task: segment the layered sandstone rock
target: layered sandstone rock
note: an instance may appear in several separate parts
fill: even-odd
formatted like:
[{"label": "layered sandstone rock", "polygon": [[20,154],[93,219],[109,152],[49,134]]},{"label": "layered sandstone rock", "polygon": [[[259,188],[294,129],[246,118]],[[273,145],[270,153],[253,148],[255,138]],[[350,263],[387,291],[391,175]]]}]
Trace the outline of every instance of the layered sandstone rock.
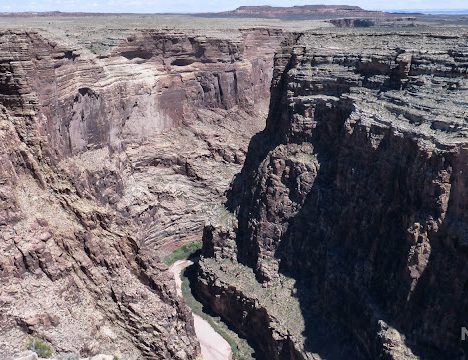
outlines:
[{"label": "layered sandstone rock", "polygon": [[237,219],[213,225],[204,232],[204,256],[198,268],[198,296],[255,344],[260,358],[271,359],[417,359],[456,359],[467,349],[460,340],[460,328],[467,322],[466,271],[467,213],[466,204],[468,160],[468,62],[467,33],[465,28],[460,32],[436,31],[430,33],[345,31],[305,33],[295,46],[285,47],[276,56],[270,111],[265,130],[252,139],[242,173],[234,180],[227,205]]},{"label": "layered sandstone rock", "polygon": [[176,295],[173,279],[162,261],[167,252],[186,241],[200,237],[206,214],[218,211],[215,205],[220,202],[231,178],[242,166],[249,137],[263,126],[265,106],[268,102],[274,50],[285,36],[280,30],[248,29],[217,37],[151,30],[123,34],[108,51],[95,55],[85,48],[48,35],[44,32],[11,30],[0,33],[0,251],[0,276],[2,280],[0,295],[0,352],[5,360],[23,349],[28,337],[33,335],[51,343],[57,353],[75,352],[84,357],[101,353],[118,355],[126,359],[194,359],[200,353],[190,312]]}]

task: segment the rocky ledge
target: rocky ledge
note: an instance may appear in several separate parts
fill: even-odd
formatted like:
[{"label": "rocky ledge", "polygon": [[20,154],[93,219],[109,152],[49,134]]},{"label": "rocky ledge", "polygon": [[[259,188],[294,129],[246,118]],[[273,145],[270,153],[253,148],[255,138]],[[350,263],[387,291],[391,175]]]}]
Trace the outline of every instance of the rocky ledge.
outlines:
[{"label": "rocky ledge", "polygon": [[197,296],[253,343],[260,359],[459,359],[468,349],[460,339],[460,328],[467,325],[468,163],[468,65],[467,28],[460,28],[455,31],[435,31],[337,30],[333,33],[315,32],[305,33],[295,46],[284,46],[276,56],[269,114],[266,129],[252,138],[243,171],[233,180],[226,205],[228,214],[205,229],[203,256],[198,265]]}]

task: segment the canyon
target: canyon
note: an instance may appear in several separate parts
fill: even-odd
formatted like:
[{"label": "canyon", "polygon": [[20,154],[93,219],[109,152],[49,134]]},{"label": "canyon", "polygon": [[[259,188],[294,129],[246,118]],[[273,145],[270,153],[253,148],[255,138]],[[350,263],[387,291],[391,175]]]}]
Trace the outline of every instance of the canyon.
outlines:
[{"label": "canyon", "polygon": [[[0,359],[14,359],[33,335],[51,345],[57,356],[91,357],[102,353],[121,359],[201,359],[202,353],[191,310],[181,296],[175,269],[168,262],[175,250],[202,239],[203,245],[189,276],[194,297],[251,344],[256,359],[462,359],[468,348],[460,339],[460,328],[467,324],[466,278],[468,135],[468,27],[430,22],[413,26],[414,18],[381,24],[378,18],[360,28],[362,20],[334,21],[261,23],[244,20],[178,17],[62,16],[0,23]],[[360,14],[362,8],[339,7]]]},{"label": "canyon", "polygon": [[[116,354],[122,358],[175,359],[193,359],[201,352],[195,336],[192,316],[184,302],[177,298],[173,279],[164,260],[175,248],[200,237],[207,215],[223,211],[221,201],[231,179],[240,169],[250,137],[264,126],[275,47],[292,36],[279,30],[258,28],[203,35],[166,30],[118,31],[119,37],[109,46],[94,47],[38,30],[9,29],[2,31],[0,38],[1,161],[0,206],[1,245],[0,274],[2,281],[0,296],[0,351],[3,359],[10,359],[34,335],[52,344],[56,351],[91,356],[99,353]],[[102,32],[103,41],[107,41],[108,33]]]}]

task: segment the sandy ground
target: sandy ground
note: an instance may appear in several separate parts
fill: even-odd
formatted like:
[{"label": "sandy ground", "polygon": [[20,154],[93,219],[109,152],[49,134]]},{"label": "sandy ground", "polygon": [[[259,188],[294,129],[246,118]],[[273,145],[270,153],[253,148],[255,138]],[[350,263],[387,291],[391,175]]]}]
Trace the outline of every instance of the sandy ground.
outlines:
[{"label": "sandy ground", "polygon": [[[204,360],[232,360],[232,350],[226,340],[216,332],[210,324],[198,315],[192,313],[194,318],[195,331],[201,347],[202,356]],[[182,281],[180,275],[183,269],[193,264],[193,262],[189,260],[178,260],[168,269],[173,273],[176,284],[177,292],[178,296],[182,297]]]}]

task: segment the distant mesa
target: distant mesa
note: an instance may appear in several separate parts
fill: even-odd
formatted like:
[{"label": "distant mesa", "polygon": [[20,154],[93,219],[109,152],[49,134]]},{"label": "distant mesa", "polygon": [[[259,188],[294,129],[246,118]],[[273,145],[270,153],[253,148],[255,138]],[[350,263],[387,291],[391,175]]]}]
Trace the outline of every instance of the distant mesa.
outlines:
[{"label": "distant mesa", "polygon": [[242,6],[234,10],[224,12],[208,14],[198,14],[202,16],[241,17],[262,18],[293,19],[307,19],[327,17],[379,17],[392,16],[392,14],[380,11],[369,11],[357,6],[337,5],[305,5],[303,6],[282,7],[264,6]]},{"label": "distant mesa", "polygon": [[72,12],[50,11],[47,12],[0,12],[0,17],[59,17],[75,17],[98,16],[121,15],[133,15],[130,13],[99,13],[77,12]]},{"label": "distant mesa", "polygon": [[[391,17],[393,14],[380,11],[369,11],[357,6],[337,5],[305,5],[303,6],[282,7],[266,6],[241,6],[234,10],[222,12],[187,14],[202,17],[248,18],[292,19],[290,20],[334,18],[343,17]],[[56,11],[50,12],[6,12],[0,13],[0,17],[72,17],[95,16],[118,15],[133,15],[129,13],[121,13],[117,14],[105,13],[65,12]]]}]

